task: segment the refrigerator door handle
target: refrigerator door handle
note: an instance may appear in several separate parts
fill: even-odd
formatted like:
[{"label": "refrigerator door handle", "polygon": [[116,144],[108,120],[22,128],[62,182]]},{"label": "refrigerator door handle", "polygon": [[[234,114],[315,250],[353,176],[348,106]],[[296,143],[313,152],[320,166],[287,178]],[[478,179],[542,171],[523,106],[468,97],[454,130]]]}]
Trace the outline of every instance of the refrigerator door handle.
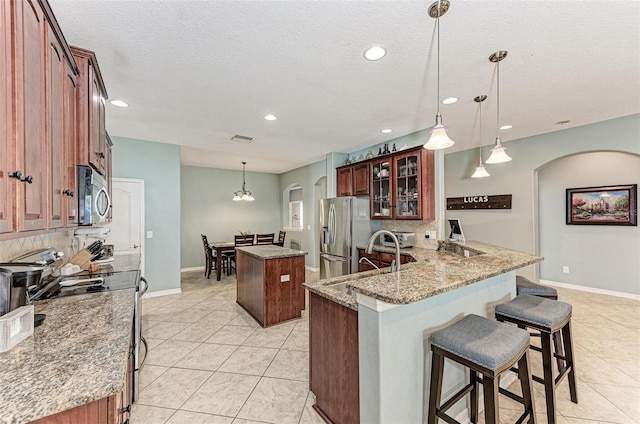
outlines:
[{"label": "refrigerator door handle", "polygon": [[322,258],[328,260],[326,261],[335,262],[346,262],[348,259],[349,258],[337,257],[334,256],[323,254],[321,252],[320,257]]},{"label": "refrigerator door handle", "polygon": [[329,211],[329,232],[330,244],[333,244],[335,241],[336,221],[336,218],[335,205],[331,203]]}]

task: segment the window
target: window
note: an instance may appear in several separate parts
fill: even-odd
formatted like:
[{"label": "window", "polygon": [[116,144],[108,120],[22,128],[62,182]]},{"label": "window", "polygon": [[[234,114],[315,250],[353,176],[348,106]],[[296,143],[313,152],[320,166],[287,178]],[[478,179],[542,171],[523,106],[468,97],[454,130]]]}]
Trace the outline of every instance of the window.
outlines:
[{"label": "window", "polygon": [[303,201],[289,201],[289,228],[303,230]]}]

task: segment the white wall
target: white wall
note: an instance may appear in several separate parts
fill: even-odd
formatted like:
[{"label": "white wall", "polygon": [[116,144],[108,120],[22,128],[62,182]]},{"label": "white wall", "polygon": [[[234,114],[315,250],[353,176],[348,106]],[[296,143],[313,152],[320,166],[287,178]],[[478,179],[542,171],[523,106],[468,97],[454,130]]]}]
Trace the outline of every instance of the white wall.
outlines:
[{"label": "white wall", "polygon": [[[636,183],[640,182],[640,155],[614,152],[600,152],[574,155],[556,160],[541,169],[538,174],[538,202],[540,237],[540,254],[546,258],[540,265],[540,279],[636,294],[640,294],[640,267],[636,266],[640,257],[640,226],[584,225],[566,225],[565,194],[567,188],[587,187]],[[562,266],[569,266],[569,274],[563,273]]]},{"label": "white wall", "polygon": [[[507,163],[486,166],[492,177],[480,179],[469,178],[477,162],[477,149],[453,153],[445,155],[445,197],[460,197],[474,195],[484,195],[513,194],[512,209],[507,211],[478,210],[462,211],[447,211],[446,218],[457,217],[461,219],[465,235],[468,239],[481,241],[531,253],[538,253],[537,193],[537,172],[547,164],[559,158],[579,153],[609,151],[614,151],[640,154],[640,114],[629,116],[526,138],[505,143],[509,153],[513,160]],[[517,272],[533,279],[537,279],[537,267],[531,266]],[[639,267],[637,259],[635,263],[623,264],[624,267]],[[488,155],[489,145],[484,150],[484,158]],[[601,288],[608,289],[603,281]]]}]

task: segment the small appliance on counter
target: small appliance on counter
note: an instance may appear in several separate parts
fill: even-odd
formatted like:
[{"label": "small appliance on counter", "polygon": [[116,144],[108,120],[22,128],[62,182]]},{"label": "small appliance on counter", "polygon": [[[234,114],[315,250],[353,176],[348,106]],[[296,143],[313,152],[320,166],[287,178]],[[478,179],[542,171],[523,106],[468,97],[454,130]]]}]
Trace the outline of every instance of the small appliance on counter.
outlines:
[{"label": "small appliance on counter", "polygon": [[[397,238],[401,249],[402,248],[409,248],[414,246],[415,242],[415,232],[406,232],[391,230],[391,231]],[[395,247],[395,244],[391,237],[387,234],[380,234],[380,243],[382,246]]]}]

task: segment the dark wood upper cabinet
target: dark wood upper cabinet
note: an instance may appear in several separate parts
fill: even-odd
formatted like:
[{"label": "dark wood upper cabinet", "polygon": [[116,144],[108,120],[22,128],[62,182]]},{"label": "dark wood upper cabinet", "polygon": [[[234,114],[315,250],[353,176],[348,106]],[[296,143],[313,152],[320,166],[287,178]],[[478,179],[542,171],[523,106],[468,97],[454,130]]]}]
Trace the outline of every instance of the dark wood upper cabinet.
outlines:
[{"label": "dark wood upper cabinet", "polygon": [[63,87],[63,99],[64,115],[63,134],[66,160],[64,165],[65,179],[64,188],[62,193],[65,197],[66,209],[66,226],[74,226],[78,224],[77,171],[77,147],[78,143],[76,119],[77,85],[77,76],[71,65],[67,63],[65,69],[65,75]]},{"label": "dark wood upper cabinet", "polygon": [[44,14],[37,0],[17,0],[12,2],[14,18],[13,60],[15,80],[13,102],[15,114],[14,120],[15,124],[14,130],[16,153],[16,171],[20,171],[23,180],[17,186],[15,210],[17,214],[16,228],[18,231],[44,229],[47,224],[46,173],[47,159],[46,161],[47,145],[45,131],[45,46],[47,24],[44,19]]},{"label": "dark wood upper cabinet", "polygon": [[348,196],[353,196],[353,186],[352,167],[345,167],[337,170],[337,197]]},{"label": "dark wood upper cabinet", "polygon": [[0,83],[0,170],[0,233],[10,232],[14,231],[14,224],[13,197],[14,189],[18,184],[15,179],[10,178],[9,174],[15,170],[15,164],[13,160],[14,151],[12,125],[13,120],[12,103],[12,80],[11,31],[11,3],[7,1],[0,1],[0,72],[1,76]]},{"label": "dark wood upper cabinet", "polygon": [[97,59],[94,52],[84,49],[72,46],[71,50],[80,70],[77,93],[78,164],[91,166],[100,173],[104,175],[106,167],[106,141],[105,118],[105,103],[108,97],[101,74]]},{"label": "dark wood upper cabinet", "polygon": [[353,192],[355,196],[365,196],[369,195],[369,182],[370,184],[369,175],[369,163],[361,163],[353,165],[352,169],[353,181]]}]

